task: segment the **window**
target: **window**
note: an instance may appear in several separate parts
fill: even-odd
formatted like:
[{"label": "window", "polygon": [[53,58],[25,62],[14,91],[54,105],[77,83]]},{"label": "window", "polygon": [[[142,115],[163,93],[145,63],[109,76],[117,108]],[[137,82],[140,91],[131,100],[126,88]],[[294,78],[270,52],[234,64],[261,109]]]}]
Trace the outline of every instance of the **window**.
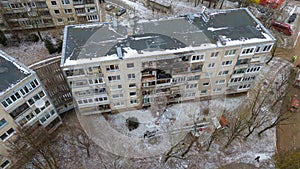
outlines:
[{"label": "window", "polygon": [[83,0],[73,0],[73,3],[74,5],[83,4]]},{"label": "window", "polygon": [[116,85],[113,85],[109,88],[112,90],[118,90],[122,89],[122,85],[120,84]]},{"label": "window", "polygon": [[252,73],[260,71],[261,67],[259,66],[255,67],[251,67],[246,70],[247,73]]},{"label": "window", "polygon": [[17,101],[21,98],[21,93],[24,97],[26,95],[34,89],[39,85],[38,81],[36,79],[32,81],[27,84],[22,88],[18,91],[14,93],[4,100],[1,101],[1,103],[4,107],[5,108]]},{"label": "window", "polygon": [[250,60],[251,59],[240,59],[237,61],[237,65],[248,64]]},{"label": "window", "polygon": [[263,51],[262,49],[263,52],[270,51],[272,47],[272,45],[268,45],[264,46]]},{"label": "window", "polygon": [[94,15],[87,15],[87,20],[90,21],[97,21],[98,19],[98,15],[96,14]]},{"label": "window", "polygon": [[228,61],[224,61],[222,62],[222,66],[228,66],[232,65],[232,60]]},{"label": "window", "polygon": [[246,69],[247,68],[242,68],[244,69],[240,69],[234,70],[233,74],[240,74],[245,73]]},{"label": "window", "polygon": [[96,103],[97,102],[103,102],[108,100],[108,98],[106,97],[99,97],[94,99]]},{"label": "window", "polygon": [[6,160],[0,165],[1,169],[2,169],[6,168],[10,163],[10,161],[8,160]]},{"label": "window", "polygon": [[74,17],[71,17],[67,18],[68,22],[74,22],[75,21]]},{"label": "window", "polygon": [[55,114],[55,112],[56,111],[52,110],[51,111],[46,113],[40,120],[40,121],[42,124],[46,122],[49,118]]},{"label": "window", "polygon": [[219,52],[214,52],[212,53],[211,54],[212,59],[213,58],[218,56]]},{"label": "window", "polygon": [[202,64],[192,64],[191,69],[191,71],[202,71]]},{"label": "window", "polygon": [[13,8],[22,8],[23,6],[23,4],[21,3],[17,3],[13,4],[10,4],[10,7]]},{"label": "window", "polygon": [[65,14],[72,14],[72,9],[64,9]]},{"label": "window", "polygon": [[133,68],[134,67],[134,63],[127,63],[127,68]]},{"label": "window", "polygon": [[75,13],[78,14],[84,14],[85,12],[85,8],[75,8]]},{"label": "window", "polygon": [[207,92],[207,90],[201,90],[200,93],[202,95],[206,94]]},{"label": "window", "polygon": [[172,82],[174,83],[178,83],[185,82],[186,81],[186,77],[185,76],[183,77],[179,77],[173,78]]},{"label": "window", "polygon": [[97,74],[101,73],[101,69],[100,66],[92,66],[94,67],[89,67],[86,69],[87,73],[87,74],[94,75],[92,74]]},{"label": "window", "polygon": [[137,102],[138,104],[137,99],[133,99],[135,100],[130,100],[130,104],[137,104]]},{"label": "window", "polygon": [[129,88],[135,88],[136,86],[136,84],[135,83],[131,83],[130,85],[129,83]]},{"label": "window", "polygon": [[227,70],[223,71],[221,71],[217,74],[220,76],[224,76],[228,74],[230,72]]},{"label": "window", "polygon": [[154,98],[143,98],[143,103],[150,103],[154,102]]},{"label": "window", "polygon": [[7,124],[7,122],[3,117],[0,121],[0,128],[1,128]]},{"label": "window", "polygon": [[15,130],[12,128],[10,128],[10,129],[5,132],[5,133],[0,136],[0,139],[4,142],[5,141],[15,133]]},{"label": "window", "polygon": [[242,81],[243,78],[241,77],[237,77],[239,78],[234,78],[230,80],[230,83],[234,83]]},{"label": "window", "polygon": [[209,82],[206,82],[201,85],[205,86],[209,86]]},{"label": "window", "polygon": [[24,6],[31,8],[35,8],[36,6],[37,5],[33,2],[26,2],[28,3],[23,3],[23,7]]},{"label": "window", "polygon": [[185,93],[184,92],[183,97],[194,97],[195,95],[195,93]]},{"label": "window", "polygon": [[186,81],[190,81],[199,80],[200,79],[200,75],[196,75],[194,76],[190,76],[186,78]]},{"label": "window", "polygon": [[258,46],[255,51],[255,53],[256,53],[260,52],[261,48],[261,46]]},{"label": "window", "polygon": [[115,103],[115,105],[116,107],[121,106],[125,105],[124,104],[124,102],[119,102]]},{"label": "window", "polygon": [[231,49],[233,50],[228,50],[225,52],[225,56],[231,56],[236,54],[236,49]]},{"label": "window", "polygon": [[63,22],[63,19],[61,18],[57,18],[57,22],[59,23]]},{"label": "window", "polygon": [[106,71],[114,71],[119,70],[119,66],[117,65],[108,65],[110,66],[106,66]]},{"label": "window", "polygon": [[58,5],[57,4],[57,2],[55,1],[51,1],[51,5],[54,6]]},{"label": "window", "polygon": [[83,2],[83,0],[73,0],[73,4],[82,4]]},{"label": "window", "polygon": [[12,111],[8,114],[10,114],[12,118],[16,119],[18,116],[25,112],[30,108],[28,104],[26,102],[16,108]]},{"label": "window", "polygon": [[89,85],[87,84],[89,83],[85,80],[76,80],[78,81],[73,81],[72,85],[73,84],[72,86],[75,87],[81,87]]},{"label": "window", "polygon": [[135,75],[136,74],[132,73],[127,75],[128,77],[128,79],[135,79]]},{"label": "window", "polygon": [[96,8],[94,7],[89,7],[85,9],[87,10],[86,11],[89,13],[96,12]]},{"label": "window", "polygon": [[70,2],[69,0],[61,0],[61,1],[63,5],[67,5],[71,3]]},{"label": "window", "polygon": [[187,89],[197,88],[198,84],[187,84],[186,86],[186,90]]},{"label": "window", "polygon": [[215,63],[209,63],[208,66],[208,68],[213,68],[215,65]]},{"label": "window", "polygon": [[84,104],[93,103],[94,101],[94,99],[93,98],[89,98],[87,99],[82,99],[77,101],[78,104]]},{"label": "window", "polygon": [[35,2],[37,7],[42,8],[48,8],[46,2],[36,1],[38,2]]},{"label": "window", "polygon": [[243,82],[248,81],[253,81],[255,78],[255,76],[251,76],[247,77],[243,77],[242,80]]},{"label": "window", "polygon": [[115,75],[113,76],[108,76],[108,78],[109,82],[116,81],[120,80],[120,75]]},{"label": "window", "polygon": [[249,89],[250,88],[250,84],[244,84],[246,85],[242,85],[238,87],[238,90],[242,90]]},{"label": "window", "polygon": [[122,98],[123,98],[123,94],[121,93],[117,93],[119,94],[113,94],[112,97],[113,99]]},{"label": "window", "polygon": [[131,97],[136,96],[136,92],[130,92],[129,94]]},{"label": "window", "polygon": [[215,93],[221,92],[222,90],[222,88],[214,88],[213,91]]},{"label": "window", "polygon": [[242,49],[241,55],[251,54],[254,53],[254,49],[256,48],[252,47],[250,48],[246,48]]},{"label": "window", "polygon": [[196,55],[192,56],[192,61],[197,61],[204,60],[204,55],[202,54],[200,55]]},{"label": "window", "polygon": [[93,79],[89,79],[89,84],[92,84],[90,85],[95,84],[99,84],[103,83],[103,79],[101,78],[97,78]]},{"label": "window", "polygon": [[224,79],[220,79],[222,80],[218,80],[214,83],[219,84],[223,84],[227,81]]}]

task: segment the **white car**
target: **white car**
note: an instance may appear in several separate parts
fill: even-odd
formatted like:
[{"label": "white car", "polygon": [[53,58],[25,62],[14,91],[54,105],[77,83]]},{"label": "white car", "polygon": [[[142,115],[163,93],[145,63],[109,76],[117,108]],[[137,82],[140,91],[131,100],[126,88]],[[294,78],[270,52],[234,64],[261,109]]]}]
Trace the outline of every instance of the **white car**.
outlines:
[{"label": "white car", "polygon": [[105,10],[109,11],[115,8],[115,6],[110,4],[107,4],[105,8]]}]

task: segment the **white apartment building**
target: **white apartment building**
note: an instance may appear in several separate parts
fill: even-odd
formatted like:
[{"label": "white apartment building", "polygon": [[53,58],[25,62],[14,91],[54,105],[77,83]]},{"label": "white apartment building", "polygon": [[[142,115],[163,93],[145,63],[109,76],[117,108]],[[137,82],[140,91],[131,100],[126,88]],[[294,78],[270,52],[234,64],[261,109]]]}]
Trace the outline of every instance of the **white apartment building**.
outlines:
[{"label": "white apartment building", "polygon": [[0,152],[1,156],[0,167],[5,168],[9,166],[15,159],[8,159],[8,155],[5,142],[10,139],[15,138],[12,136],[17,135],[19,126],[21,128],[27,126],[44,127],[47,131],[51,132],[61,124],[61,119],[57,113],[57,112],[50,100],[35,72],[29,69],[15,60],[15,59],[0,51]]},{"label": "white apartment building", "polygon": [[270,56],[270,52],[276,40],[271,34],[251,13],[248,9],[230,9],[213,12],[203,10],[199,13],[164,19],[154,20],[130,20],[119,23],[107,23],[67,26],[65,30],[61,66],[67,78],[80,113],[86,115],[90,114],[120,111],[148,106],[153,102],[164,101],[171,103],[212,98],[216,96],[247,92],[251,85]]},{"label": "white apartment building", "polygon": [[101,14],[100,1],[98,0],[4,0],[0,2],[0,30],[4,31],[9,30],[20,30],[35,29],[52,28],[67,25],[81,23],[95,22],[99,22]]}]

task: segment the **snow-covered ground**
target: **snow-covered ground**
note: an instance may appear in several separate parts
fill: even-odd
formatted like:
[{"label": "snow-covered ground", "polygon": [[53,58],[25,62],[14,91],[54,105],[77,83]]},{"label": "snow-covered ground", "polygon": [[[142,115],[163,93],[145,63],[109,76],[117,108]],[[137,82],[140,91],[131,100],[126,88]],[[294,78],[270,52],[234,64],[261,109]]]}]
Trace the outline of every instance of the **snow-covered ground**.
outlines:
[{"label": "snow-covered ground", "polygon": [[[204,143],[200,151],[195,144],[189,151],[186,160],[172,158],[172,161],[177,164],[175,168],[190,168],[193,164],[200,168],[217,168],[221,166],[232,164],[248,164],[258,168],[274,168],[274,162],[272,157],[276,151],[276,135],[275,128],[268,130],[260,137],[258,137],[256,131],[245,140],[239,138],[233,141],[229,148],[223,148],[226,141],[226,137],[219,137],[213,143],[209,151],[206,151],[208,141],[216,125],[213,125],[213,117],[220,117],[224,111],[235,113],[241,104],[245,104],[249,96],[245,96],[220,98],[214,100],[197,102],[181,103],[168,106],[166,112],[160,118],[154,117],[150,107],[149,109],[136,110],[109,115],[104,118],[100,115],[86,116],[78,116],[80,122],[87,133],[93,140],[97,144],[106,151],[124,158],[153,159],[164,156],[174,145],[183,140],[184,136],[189,132],[183,129],[195,121],[206,122],[212,124],[208,127],[212,130],[206,130],[200,134],[200,143]],[[262,77],[265,80],[272,80],[278,75],[278,71],[287,69],[292,65],[288,62],[275,58],[261,71],[261,77],[256,79],[260,82]],[[140,124],[136,129],[129,131],[126,125],[126,120],[130,117],[135,117]],[[159,130],[154,137],[144,138],[145,131]],[[163,168],[172,168],[168,161]],[[208,107],[209,114],[204,114],[203,110]],[[163,161],[155,161],[161,164]],[[258,162],[255,158],[260,157]],[[277,71],[273,71],[275,66]],[[170,122],[171,118],[175,121]],[[267,113],[271,113],[269,110]]]}]

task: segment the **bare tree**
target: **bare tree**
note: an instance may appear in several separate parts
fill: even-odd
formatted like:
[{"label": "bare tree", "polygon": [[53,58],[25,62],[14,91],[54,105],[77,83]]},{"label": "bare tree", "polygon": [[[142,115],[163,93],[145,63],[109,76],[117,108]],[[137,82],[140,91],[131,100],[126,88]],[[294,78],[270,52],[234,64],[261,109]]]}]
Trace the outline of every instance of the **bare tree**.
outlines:
[{"label": "bare tree", "polygon": [[290,73],[291,69],[289,65],[285,65],[279,73],[278,75],[277,73],[277,78],[274,82],[273,86],[271,87],[273,90],[273,94],[271,93],[269,97],[270,97],[270,110],[275,113],[275,118],[271,120],[270,119],[271,123],[269,125],[258,132],[258,136],[262,136],[260,135],[269,129],[270,129],[279,125],[293,116],[287,109],[286,107],[282,106],[282,101],[287,97],[287,93],[291,91],[290,90],[293,84],[293,79],[289,78],[292,76],[291,75]]},{"label": "bare tree", "polygon": [[85,150],[87,154],[87,157],[90,157],[90,149],[92,145],[92,141],[87,135],[80,125],[78,124],[75,124],[67,126],[67,128],[70,132],[71,138],[67,140],[64,140],[68,143],[72,145],[74,145]]},{"label": "bare tree", "polygon": [[6,142],[9,149],[8,151],[11,158],[16,160],[15,167],[19,167],[27,163],[28,164],[33,166],[39,169],[57,169],[58,165],[57,161],[58,153],[52,148],[53,138],[43,127],[36,125],[28,127],[22,128],[18,128],[16,138]]},{"label": "bare tree", "polygon": [[229,147],[232,142],[236,139],[241,137],[243,134],[243,132],[246,128],[247,127],[245,123],[245,118],[246,118],[244,113],[237,114],[233,113],[226,113],[229,121],[228,126],[224,132],[225,132],[225,137],[226,135],[227,140],[224,147],[227,148]]}]

